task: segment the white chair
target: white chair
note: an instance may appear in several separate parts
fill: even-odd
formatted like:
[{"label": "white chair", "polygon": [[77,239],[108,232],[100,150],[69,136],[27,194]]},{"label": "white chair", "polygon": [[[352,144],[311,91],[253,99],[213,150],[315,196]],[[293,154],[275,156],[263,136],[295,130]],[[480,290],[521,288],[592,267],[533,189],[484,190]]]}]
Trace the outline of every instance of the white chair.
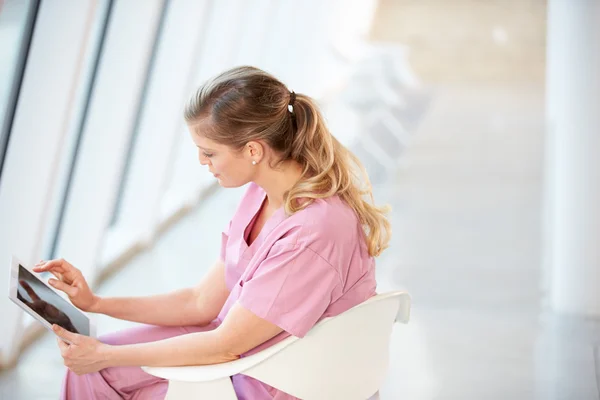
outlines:
[{"label": "white chair", "polygon": [[337,316],[325,319],[316,324],[304,338],[290,337],[258,353],[227,363],[203,366],[165,367],[142,367],[147,373],[170,380],[167,400],[194,399],[237,400],[230,377],[237,374],[247,375],[301,399],[352,400],[365,400],[371,396],[375,398],[388,368],[390,339],[394,322],[408,323],[411,304],[410,296],[405,292],[390,292],[377,295]]}]

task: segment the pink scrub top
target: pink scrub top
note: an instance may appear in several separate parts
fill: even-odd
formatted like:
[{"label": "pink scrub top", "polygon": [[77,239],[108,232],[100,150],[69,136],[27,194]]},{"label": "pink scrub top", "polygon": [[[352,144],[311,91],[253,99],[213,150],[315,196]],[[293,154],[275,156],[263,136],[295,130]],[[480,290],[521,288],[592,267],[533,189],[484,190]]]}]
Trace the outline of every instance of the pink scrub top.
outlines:
[{"label": "pink scrub top", "polygon": [[[376,294],[375,259],[369,255],[362,228],[354,211],[337,196],[317,200],[305,209],[287,217],[283,207],[275,211],[265,223],[258,236],[251,245],[247,245],[247,238],[266,197],[265,190],[251,182],[226,230],[222,234],[221,258],[225,264],[226,283],[230,294],[218,317],[218,323],[222,322],[230,309],[236,302],[256,315],[278,326],[285,331],[244,355],[249,355],[274,344],[291,335],[302,337],[321,319],[339,314],[364,301]],[[240,400],[295,399],[289,395],[252,378],[242,375],[237,375],[231,378],[237,395]]]}]

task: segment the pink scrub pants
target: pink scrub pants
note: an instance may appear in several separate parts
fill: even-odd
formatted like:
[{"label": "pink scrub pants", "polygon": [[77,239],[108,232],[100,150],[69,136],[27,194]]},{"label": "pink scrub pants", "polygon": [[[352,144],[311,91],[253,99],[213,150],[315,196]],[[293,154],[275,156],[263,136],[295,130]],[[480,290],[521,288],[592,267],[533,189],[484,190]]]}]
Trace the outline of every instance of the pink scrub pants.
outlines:
[{"label": "pink scrub pants", "polygon": [[[61,394],[61,400],[114,400],[126,399],[137,400],[147,400],[164,399],[167,391],[168,381],[146,373],[139,367],[111,367],[97,372],[79,376],[68,370],[64,379]],[[113,345],[123,345],[156,341],[189,333],[211,330],[217,327],[213,323],[203,327],[196,326],[184,327],[165,327],[145,325],[109,334],[100,338],[101,342]]]}]

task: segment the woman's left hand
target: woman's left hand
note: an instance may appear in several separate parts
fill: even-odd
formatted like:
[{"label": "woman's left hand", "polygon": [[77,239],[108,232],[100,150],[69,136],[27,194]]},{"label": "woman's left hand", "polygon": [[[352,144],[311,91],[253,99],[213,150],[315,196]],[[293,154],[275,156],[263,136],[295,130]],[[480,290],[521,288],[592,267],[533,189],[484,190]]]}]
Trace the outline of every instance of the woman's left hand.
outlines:
[{"label": "woman's left hand", "polygon": [[[73,372],[78,375],[96,372],[109,366],[108,353],[110,346],[90,337],[73,333],[57,325],[53,325],[53,330],[58,337],[57,341],[66,367]],[[68,340],[71,344],[67,343],[61,339]]]}]

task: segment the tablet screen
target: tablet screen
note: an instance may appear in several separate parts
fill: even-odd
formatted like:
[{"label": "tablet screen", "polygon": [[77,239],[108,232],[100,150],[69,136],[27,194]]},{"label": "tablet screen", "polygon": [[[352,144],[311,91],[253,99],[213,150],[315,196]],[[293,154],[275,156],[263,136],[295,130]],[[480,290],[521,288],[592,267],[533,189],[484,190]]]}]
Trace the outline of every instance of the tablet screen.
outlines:
[{"label": "tablet screen", "polygon": [[18,278],[17,298],[49,323],[58,325],[74,333],[78,333],[84,335],[89,336],[89,319],[80,311],[47,286],[23,266],[19,265]]}]

